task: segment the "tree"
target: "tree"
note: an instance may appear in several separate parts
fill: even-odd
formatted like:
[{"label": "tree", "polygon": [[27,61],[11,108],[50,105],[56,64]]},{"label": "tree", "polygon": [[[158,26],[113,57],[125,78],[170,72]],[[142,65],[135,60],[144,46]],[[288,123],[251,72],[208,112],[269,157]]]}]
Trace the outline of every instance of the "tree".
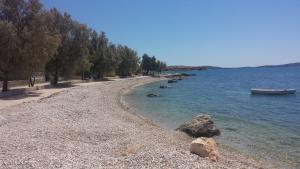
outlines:
[{"label": "tree", "polygon": [[157,71],[160,73],[163,71],[161,70],[165,70],[167,68],[167,64],[166,63],[159,60],[157,62],[157,69],[158,67]]},{"label": "tree", "polygon": [[131,49],[126,46],[125,47],[121,46],[118,47],[118,52],[120,56],[119,55],[120,61],[120,63],[117,70],[118,75],[122,77],[131,76],[132,74],[136,74],[139,67],[139,63],[140,59],[137,54],[137,52]]},{"label": "tree", "polygon": [[51,29],[53,25],[50,14],[44,10],[42,4],[37,0],[0,0],[0,46],[1,50],[0,55],[0,73],[3,84],[2,91],[8,91],[8,80],[15,78],[20,78],[32,76],[33,72],[41,70],[49,58],[50,55],[55,52],[60,39],[58,35]]},{"label": "tree", "polygon": [[71,48],[72,59],[76,58],[75,59],[77,60],[77,64],[76,61],[73,66],[75,70],[81,72],[82,78],[83,81],[84,79],[84,73],[89,71],[92,65],[92,64],[89,59],[89,51],[88,47],[89,39],[89,31],[86,26],[78,23],[75,23],[75,36],[73,44]]},{"label": "tree", "polygon": [[105,32],[102,32],[98,35],[94,30],[91,34],[91,41],[89,46],[90,54],[91,55],[90,58],[93,65],[91,68],[91,71],[94,77],[98,78],[103,78],[104,74],[106,73],[109,66],[108,53],[108,39],[105,34]]},{"label": "tree", "polygon": [[0,71],[0,75],[1,79],[3,82],[2,91],[7,91],[8,89],[8,81],[11,76],[15,73],[15,63],[19,64],[20,60],[18,53],[19,52],[15,50],[17,45],[17,38],[16,29],[12,23],[7,21],[0,21]]},{"label": "tree", "polygon": [[90,45],[89,43],[90,59],[92,64],[91,71],[94,77],[98,78],[102,78],[106,75],[111,74],[115,74],[117,68],[120,62],[120,60],[117,47],[114,44],[110,43],[104,32],[102,32],[98,35],[96,31],[92,31],[90,35]]},{"label": "tree", "polygon": [[93,64],[92,64],[88,58],[83,58],[80,64],[80,68],[79,72],[81,73],[81,79],[84,80],[85,80],[85,77],[87,73],[90,77],[90,70]]},{"label": "tree", "polygon": [[166,67],[166,63],[163,62],[159,60],[157,60],[155,56],[151,57],[150,57],[146,54],[144,54],[142,58],[142,68],[144,72],[144,74],[149,75],[150,72],[153,71],[160,72]]},{"label": "tree", "polygon": [[116,73],[118,66],[120,63],[120,56],[118,55],[118,51],[117,46],[111,43],[110,43],[108,47],[108,52],[107,54],[108,58],[107,60],[109,65],[107,69],[106,73],[111,73],[111,75],[116,75]]},{"label": "tree", "polygon": [[151,61],[152,63],[151,57],[148,56],[148,54],[144,54],[142,57],[142,66],[141,64],[142,68],[142,71],[143,69],[148,76],[149,72],[150,71],[152,70],[152,65]]},{"label": "tree", "polygon": [[[57,51],[53,56],[46,66],[46,73],[52,76],[51,84],[57,85],[59,77],[63,77],[66,78],[70,76],[74,73],[81,69],[81,72],[89,66],[87,59],[88,59],[88,38],[89,32],[85,25],[83,25],[73,20],[69,14],[65,13],[63,15],[56,9],[51,9],[50,11],[54,16],[54,22],[56,26],[55,29],[60,33],[61,39],[61,43]],[[84,67],[83,64],[87,64]]]},{"label": "tree", "polygon": [[27,67],[25,69],[27,74],[26,75],[29,79],[29,86],[34,86],[35,78],[34,73],[44,71],[45,64],[49,61],[50,57],[54,55],[60,43],[60,36],[55,30],[53,22],[55,17],[50,13],[45,11],[39,12],[42,8],[42,5],[37,1],[30,1],[31,5],[30,6],[31,10],[28,17],[33,18],[28,21],[27,31],[25,32],[24,37],[31,43],[25,43],[24,47],[24,51],[26,54],[26,59],[25,59]]}]

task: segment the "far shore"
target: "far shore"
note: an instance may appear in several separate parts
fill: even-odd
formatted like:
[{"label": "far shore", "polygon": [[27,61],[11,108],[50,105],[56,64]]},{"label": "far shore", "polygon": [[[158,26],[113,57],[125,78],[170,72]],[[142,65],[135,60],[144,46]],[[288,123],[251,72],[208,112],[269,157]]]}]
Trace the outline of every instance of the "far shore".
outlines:
[{"label": "far shore", "polygon": [[[220,147],[220,151],[221,157],[219,162],[213,162],[190,153],[189,148],[192,139],[185,134],[180,132],[172,131],[162,128],[154,124],[149,120],[136,114],[131,110],[130,105],[124,104],[120,97],[137,86],[162,80],[164,78],[160,78],[142,77],[144,78],[132,78],[113,81],[94,82],[81,84],[74,87],[61,89],[59,91],[51,92],[46,89],[38,90],[47,94],[38,96],[26,103],[22,102],[7,106],[0,107],[0,132],[1,136],[0,159],[1,159],[0,168],[50,168],[54,167],[63,168],[273,168],[275,167],[261,160],[256,160],[224,148]],[[0,106],[1,104],[6,100],[0,100]]]}]

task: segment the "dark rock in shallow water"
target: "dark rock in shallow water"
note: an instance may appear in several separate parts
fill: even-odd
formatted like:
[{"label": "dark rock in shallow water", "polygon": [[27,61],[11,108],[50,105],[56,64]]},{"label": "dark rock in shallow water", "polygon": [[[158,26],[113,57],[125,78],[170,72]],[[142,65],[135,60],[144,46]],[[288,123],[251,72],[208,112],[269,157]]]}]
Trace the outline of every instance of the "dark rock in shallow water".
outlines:
[{"label": "dark rock in shallow water", "polygon": [[160,95],[153,93],[151,93],[146,96],[150,97],[158,97]]},{"label": "dark rock in shallow water", "polygon": [[182,73],[181,76],[187,76],[185,77],[192,76],[196,76],[196,74],[194,74]]},{"label": "dark rock in shallow water", "polygon": [[235,128],[227,127],[225,128],[224,129],[224,130],[233,131],[237,131],[237,129]]},{"label": "dark rock in shallow water", "polygon": [[171,79],[173,80],[168,80],[168,83],[176,83],[178,81],[175,79]]},{"label": "dark rock in shallow water", "polygon": [[170,88],[170,86],[166,85],[160,85],[160,88],[164,89],[165,88]]},{"label": "dark rock in shallow water", "polygon": [[221,134],[220,130],[215,128],[214,123],[209,115],[198,115],[198,116],[194,118],[190,121],[183,124],[178,128],[175,130],[179,130],[183,132],[184,132],[193,137],[211,137],[216,136]]}]

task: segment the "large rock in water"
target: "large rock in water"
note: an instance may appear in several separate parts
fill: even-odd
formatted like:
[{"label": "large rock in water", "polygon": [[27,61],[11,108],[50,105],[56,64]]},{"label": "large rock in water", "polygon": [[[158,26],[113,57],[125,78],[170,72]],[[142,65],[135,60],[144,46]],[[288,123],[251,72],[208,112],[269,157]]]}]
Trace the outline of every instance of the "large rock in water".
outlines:
[{"label": "large rock in water", "polygon": [[191,143],[190,150],[191,153],[199,155],[200,157],[207,158],[215,162],[217,162],[219,158],[219,154],[217,149],[217,145],[213,138],[209,138],[201,137],[202,138],[198,138]]},{"label": "large rock in water", "polygon": [[215,128],[214,123],[210,117],[211,116],[205,115],[199,115],[193,119],[189,122],[187,122],[183,124],[178,128],[176,129],[186,133],[193,137],[212,137],[218,135],[220,135],[220,130]]}]

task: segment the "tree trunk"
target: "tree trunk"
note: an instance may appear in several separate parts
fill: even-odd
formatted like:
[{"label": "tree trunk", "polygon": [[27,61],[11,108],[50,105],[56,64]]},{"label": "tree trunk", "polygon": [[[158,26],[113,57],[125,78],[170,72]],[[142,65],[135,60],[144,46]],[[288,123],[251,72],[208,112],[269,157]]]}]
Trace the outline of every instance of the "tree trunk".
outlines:
[{"label": "tree trunk", "polygon": [[85,80],[84,71],[82,71],[81,79],[84,80]]},{"label": "tree trunk", "polygon": [[31,84],[32,84],[31,80],[32,82],[31,76],[29,76],[28,81],[28,87],[32,87]]},{"label": "tree trunk", "polygon": [[58,74],[58,67],[56,63],[55,67],[55,71],[53,76],[54,76],[52,80],[51,81],[52,86],[53,85],[57,85],[58,83],[58,77],[59,79]]},{"label": "tree trunk", "polygon": [[7,73],[4,73],[3,83],[2,88],[2,92],[4,92],[8,91],[8,80]]},{"label": "tree trunk", "polygon": [[45,72],[45,80],[46,82],[49,81],[49,73],[47,72]]},{"label": "tree trunk", "polygon": [[58,74],[54,74],[54,76],[51,82],[52,85],[57,85],[58,83]]},{"label": "tree trunk", "polygon": [[35,77],[33,76],[34,77],[30,76],[29,81],[29,87],[34,87],[35,83]]}]

